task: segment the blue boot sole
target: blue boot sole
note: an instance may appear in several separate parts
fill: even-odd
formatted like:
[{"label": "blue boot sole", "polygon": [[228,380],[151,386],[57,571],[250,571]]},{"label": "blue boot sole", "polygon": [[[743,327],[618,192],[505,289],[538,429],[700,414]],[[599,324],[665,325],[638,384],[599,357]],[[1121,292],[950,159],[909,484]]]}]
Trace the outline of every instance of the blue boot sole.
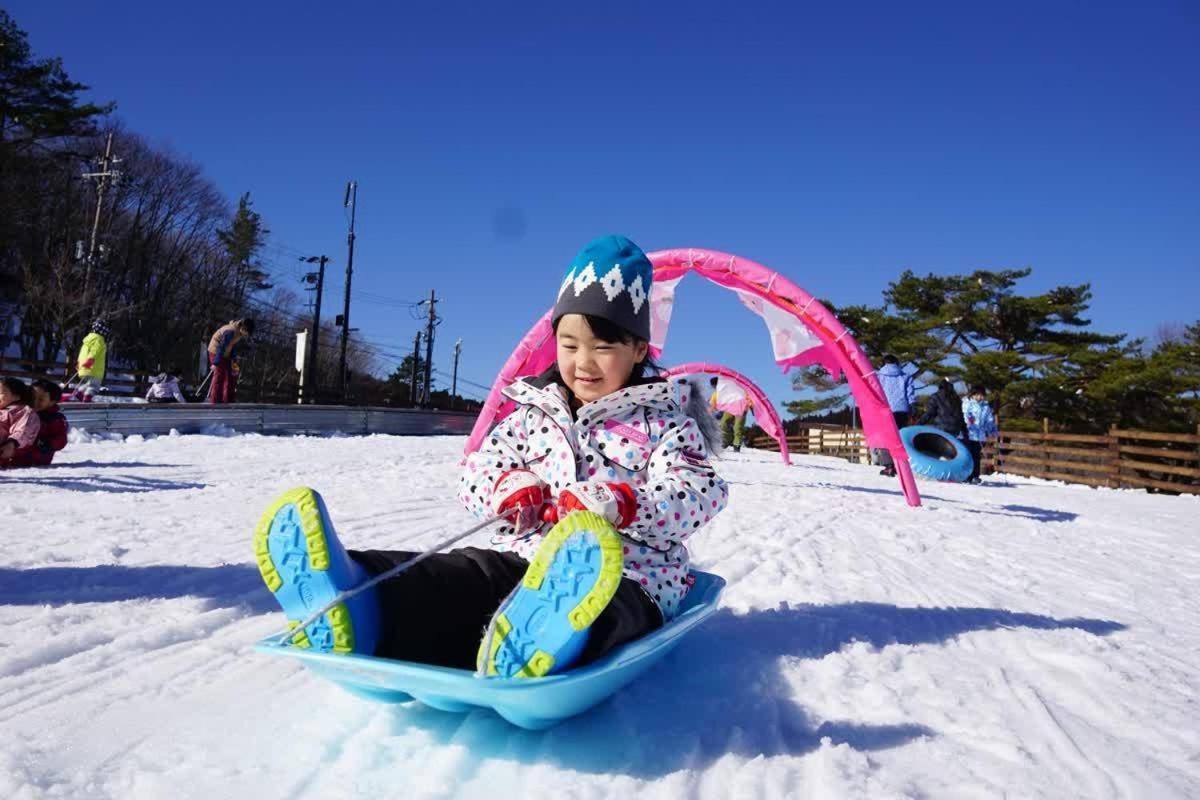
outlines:
[{"label": "blue boot sole", "polygon": [[[350,558],[337,538],[322,497],[310,488],[297,488],[288,491],[275,500],[262,516],[255,530],[254,540],[256,563],[267,587],[275,596],[288,619],[289,628],[294,629],[314,611],[331,601],[340,593],[355,587],[369,578],[367,572]],[[335,606],[291,638],[292,645],[324,652],[372,654],[375,646],[379,613],[375,591],[369,590]]]},{"label": "blue boot sole", "polygon": [[583,649],[591,625],[607,606],[620,584],[623,569],[622,542],[612,525],[604,518],[590,512],[575,512],[561,521],[547,534],[519,586],[501,605],[493,617],[481,644],[477,665],[479,673],[492,677],[540,677],[567,669]]}]

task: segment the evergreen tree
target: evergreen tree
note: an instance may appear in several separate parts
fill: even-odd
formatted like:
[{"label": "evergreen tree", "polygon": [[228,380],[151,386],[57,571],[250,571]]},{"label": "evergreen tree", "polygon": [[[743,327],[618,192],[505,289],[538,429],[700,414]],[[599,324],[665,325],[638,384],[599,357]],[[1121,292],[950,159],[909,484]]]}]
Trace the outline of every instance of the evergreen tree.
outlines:
[{"label": "evergreen tree", "polygon": [[95,133],[96,119],[113,111],[114,103],[101,105],[80,102],[77,95],[90,87],[70,79],[58,58],[34,59],[27,37],[6,11],[0,8],[0,153],[11,154],[44,139],[85,136]]},{"label": "evergreen tree", "polygon": [[[1085,315],[1091,299],[1090,285],[1060,286],[1036,295],[1020,295],[1017,284],[1032,273],[1030,269],[994,271],[980,270],[967,275],[919,276],[908,270],[886,288],[880,307],[850,306],[834,310],[876,364],[890,352],[917,374],[918,383],[930,384],[943,377],[984,386],[1009,428],[1038,425],[1043,416],[1070,430],[1097,431],[1110,426],[1164,428],[1195,425],[1197,379],[1195,326],[1189,327],[1184,340],[1165,343],[1146,354],[1144,342],[1095,332]],[[844,385],[836,385],[818,368],[807,369],[794,379],[795,388],[815,390],[817,397],[787,404],[792,413],[811,414],[844,406],[848,398]]]},{"label": "evergreen tree", "polygon": [[269,232],[263,225],[261,215],[251,208],[250,194],[246,192],[239,200],[239,204],[229,228],[217,231],[217,235],[236,271],[236,291],[235,304],[240,311],[248,294],[273,288],[268,281],[269,275],[264,268],[259,257]]},{"label": "evergreen tree", "polygon": [[[404,356],[400,364],[387,379],[388,387],[400,405],[411,405],[410,392],[414,366],[414,356],[410,354]],[[423,390],[423,386],[425,359],[421,354],[415,358],[417,379],[417,391],[418,397]],[[431,379],[431,390],[436,383],[436,379]]]},{"label": "evergreen tree", "polygon": [[73,192],[58,174],[68,161],[81,156],[69,148],[71,138],[93,135],[96,122],[115,107],[81,102],[77,95],[88,87],[69,78],[59,58],[39,59],[34,57],[26,36],[7,12],[0,8],[0,308],[21,302],[23,268],[29,268],[31,261],[63,260],[68,246],[61,223],[62,209]]}]

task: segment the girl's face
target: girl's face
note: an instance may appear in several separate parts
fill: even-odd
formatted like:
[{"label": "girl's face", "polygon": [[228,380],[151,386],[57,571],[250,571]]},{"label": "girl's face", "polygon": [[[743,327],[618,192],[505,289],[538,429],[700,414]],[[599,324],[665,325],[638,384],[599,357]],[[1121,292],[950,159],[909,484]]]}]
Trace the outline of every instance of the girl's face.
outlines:
[{"label": "girl's face", "polygon": [[17,397],[9,391],[7,387],[0,383],[0,408],[5,408],[17,401]]},{"label": "girl's face", "polygon": [[567,314],[561,318],[557,327],[557,365],[567,387],[579,400],[585,403],[600,399],[624,387],[636,365],[646,358],[649,344],[640,341],[632,343],[606,342],[596,338],[583,315]]}]

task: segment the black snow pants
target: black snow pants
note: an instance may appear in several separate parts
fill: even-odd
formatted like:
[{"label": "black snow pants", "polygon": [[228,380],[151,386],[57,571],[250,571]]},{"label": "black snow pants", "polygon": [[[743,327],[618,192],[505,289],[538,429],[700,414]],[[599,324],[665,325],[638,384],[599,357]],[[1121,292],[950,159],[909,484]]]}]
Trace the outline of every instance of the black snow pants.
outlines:
[{"label": "black snow pants", "polygon": [[968,480],[976,480],[980,478],[981,474],[981,464],[983,443],[971,440],[966,440],[964,444],[972,458],[972,471]]},{"label": "black snow pants", "polygon": [[[380,609],[380,627],[374,656],[472,670],[476,669],[478,647],[494,612],[523,578],[529,562],[515,554],[468,547],[434,555],[375,587]],[[663,618],[657,605],[634,580],[623,578],[613,599],[591,627],[587,643],[574,666],[582,666],[635,639],[662,626]],[[349,551],[349,555],[374,576],[418,555],[410,551]]]}]

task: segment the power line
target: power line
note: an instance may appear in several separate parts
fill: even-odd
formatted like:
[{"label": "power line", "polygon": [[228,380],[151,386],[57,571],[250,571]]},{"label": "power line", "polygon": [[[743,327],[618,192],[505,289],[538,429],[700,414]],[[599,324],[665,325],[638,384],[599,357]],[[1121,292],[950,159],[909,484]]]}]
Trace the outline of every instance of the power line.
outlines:
[{"label": "power line", "polygon": [[[490,392],[492,387],[481,384],[467,379],[460,375],[459,375],[457,379],[459,383],[465,384],[481,390],[485,392]],[[439,376],[444,378],[449,377],[453,377],[441,370],[435,369],[434,370]]]}]

